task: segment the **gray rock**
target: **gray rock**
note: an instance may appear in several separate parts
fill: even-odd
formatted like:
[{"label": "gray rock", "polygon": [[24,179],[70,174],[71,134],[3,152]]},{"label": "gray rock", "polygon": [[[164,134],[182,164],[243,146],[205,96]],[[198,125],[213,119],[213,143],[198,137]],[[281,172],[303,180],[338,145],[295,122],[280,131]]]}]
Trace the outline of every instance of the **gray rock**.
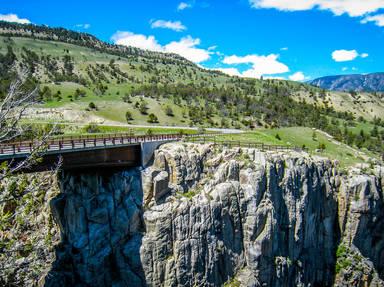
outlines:
[{"label": "gray rock", "polygon": [[154,197],[156,201],[157,201],[163,197],[163,196],[169,192],[169,177],[168,172],[164,171],[162,171],[153,179],[154,191]]},{"label": "gray rock", "polygon": [[[384,268],[382,257],[384,245],[383,227],[384,221],[383,191],[382,184],[377,176],[357,175],[343,177],[338,174],[332,161],[312,158],[302,154],[261,153],[251,149],[245,151],[249,155],[248,164],[240,164],[238,158],[244,151],[226,149],[221,154],[213,154],[211,146],[175,143],[163,145],[155,154],[154,164],[141,172],[135,169],[128,172],[118,172],[107,174],[96,173],[85,175],[66,173],[62,178],[62,194],[52,201],[54,215],[61,228],[62,242],[56,253],[57,259],[46,279],[47,286],[69,285],[73,284],[95,286],[221,286],[228,281],[244,286],[352,286],[381,286]],[[336,252],[340,243],[345,245],[348,251],[339,259]],[[345,259],[350,260],[351,266],[342,265]]]}]

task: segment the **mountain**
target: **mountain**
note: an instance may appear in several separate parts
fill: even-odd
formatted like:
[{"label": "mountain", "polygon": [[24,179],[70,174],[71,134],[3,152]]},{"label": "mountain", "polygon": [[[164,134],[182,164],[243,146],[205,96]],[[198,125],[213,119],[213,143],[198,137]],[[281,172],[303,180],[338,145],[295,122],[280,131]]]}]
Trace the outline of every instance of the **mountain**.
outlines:
[{"label": "mountain", "polygon": [[[219,128],[233,128],[247,130],[255,128],[306,127],[319,129],[329,133],[340,141],[377,152],[381,150],[382,115],[384,114],[384,95],[364,93],[355,94],[327,91],[308,84],[290,81],[233,77],[217,71],[203,68],[178,55],[147,51],[136,48],[110,44],[102,41],[89,34],[71,31],[61,28],[52,28],[45,26],[25,25],[0,22],[0,100],[4,97],[14,76],[14,68],[29,70],[30,86],[38,86],[39,93],[36,104],[27,109],[24,121],[39,127],[48,123],[61,123],[62,133],[78,134],[91,131],[95,132],[94,125],[112,132],[116,132],[116,127],[128,124],[144,126],[159,126]],[[364,137],[357,136],[364,127]],[[370,137],[370,132],[376,125],[380,126],[375,129]],[[93,128],[85,129],[88,125]]]},{"label": "mountain", "polygon": [[330,76],[319,78],[314,80],[309,83],[312,85],[323,89],[335,91],[344,91],[348,92],[351,91],[355,91],[362,92],[360,91],[371,92],[384,92],[384,73],[374,73],[365,75],[358,74],[346,75]]}]

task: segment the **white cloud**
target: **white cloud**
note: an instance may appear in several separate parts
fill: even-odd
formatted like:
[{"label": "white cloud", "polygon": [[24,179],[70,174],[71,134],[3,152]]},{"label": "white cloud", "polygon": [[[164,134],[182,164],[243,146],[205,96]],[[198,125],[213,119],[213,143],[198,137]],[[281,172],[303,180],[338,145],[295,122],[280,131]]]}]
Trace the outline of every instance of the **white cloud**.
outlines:
[{"label": "white cloud", "polygon": [[117,31],[111,38],[114,43],[120,45],[137,47],[142,49],[160,52],[174,53],[182,56],[191,61],[196,63],[200,63],[205,61],[209,59],[212,52],[201,48],[196,47],[202,42],[197,38],[195,39],[190,36],[184,37],[177,41],[173,41],[163,46],[159,44],[154,36],[148,36],[140,34],[136,34],[129,32]]},{"label": "white cloud", "polygon": [[242,56],[244,57],[234,55],[232,56],[228,56],[224,58],[223,63],[231,65],[232,64],[251,64],[253,67],[247,70],[242,73],[242,76],[247,77],[255,78],[259,78],[264,75],[272,75],[284,73],[289,72],[289,68],[285,64],[278,61],[279,55],[271,54],[267,56],[252,55]]},{"label": "white cloud", "polygon": [[191,6],[193,5],[184,2],[180,2],[177,8],[178,11],[181,11],[185,9],[193,7]]},{"label": "white cloud", "polygon": [[303,72],[297,72],[289,76],[289,79],[293,81],[304,81],[306,78]]},{"label": "white cloud", "polygon": [[167,52],[175,53],[180,55],[193,62],[198,63],[204,62],[210,58],[210,52],[204,49],[198,48],[196,46],[200,45],[200,39],[196,38],[197,39],[194,39],[190,36],[188,36],[183,38],[179,41],[178,42],[174,41],[164,46],[164,50]]},{"label": "white cloud", "polygon": [[215,69],[222,72],[228,75],[233,76],[237,76],[241,77],[242,76],[238,69],[236,68],[217,68],[219,69]]},{"label": "white cloud", "polygon": [[352,17],[364,16],[369,13],[375,12],[384,7],[384,0],[249,0],[250,4],[255,8],[274,8],[279,10],[288,11],[301,11],[314,9],[327,10],[338,16],[346,13],[347,14]]},{"label": "white cloud", "polygon": [[283,51],[286,51],[290,48],[286,47],[284,47],[279,50]]},{"label": "white cloud", "polygon": [[217,47],[218,46],[214,45],[207,48],[209,49],[206,50],[211,51],[217,49]]},{"label": "white cloud", "polygon": [[342,71],[347,71],[348,69],[348,67],[344,67],[343,66]]},{"label": "white cloud", "polygon": [[366,53],[359,54],[356,50],[335,50],[334,52],[333,50],[332,56],[333,60],[337,62],[343,62],[355,60],[357,57],[366,58],[370,55]]},{"label": "white cloud", "polygon": [[368,16],[366,17],[360,22],[364,24],[370,22],[374,22],[377,26],[382,27],[384,27],[384,14],[378,14],[380,15]]},{"label": "white cloud", "polygon": [[267,76],[262,78],[265,80],[267,79],[276,80],[287,80],[283,77],[273,76]]},{"label": "white cloud", "polygon": [[87,24],[76,24],[75,27],[85,29],[89,29],[91,26],[92,25],[85,23]]},{"label": "white cloud", "polygon": [[356,50],[337,50],[332,53],[332,57],[334,61],[339,62],[351,61],[357,58],[358,56],[358,54]]},{"label": "white cloud", "polygon": [[31,23],[31,21],[25,18],[20,18],[15,14],[0,14],[0,21],[12,22],[22,24],[27,24]]},{"label": "white cloud", "polygon": [[161,20],[157,20],[152,22],[151,23],[151,28],[161,28],[170,29],[179,32],[183,31],[187,29],[180,21],[171,21]]},{"label": "white cloud", "polygon": [[135,34],[131,32],[117,31],[111,38],[114,43],[119,45],[130,46],[153,51],[161,51],[163,50],[162,46],[158,43],[154,36],[148,36],[140,34]]}]

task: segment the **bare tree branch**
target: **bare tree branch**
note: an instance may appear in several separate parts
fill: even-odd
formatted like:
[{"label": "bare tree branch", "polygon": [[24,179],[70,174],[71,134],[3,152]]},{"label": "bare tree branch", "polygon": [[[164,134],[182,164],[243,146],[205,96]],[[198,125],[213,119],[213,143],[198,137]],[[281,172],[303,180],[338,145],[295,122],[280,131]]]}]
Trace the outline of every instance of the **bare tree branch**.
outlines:
[{"label": "bare tree branch", "polygon": [[24,70],[19,73],[17,78],[10,86],[8,92],[6,96],[0,105],[0,142],[10,141],[15,138],[22,134],[22,129],[19,124],[21,119],[24,114],[27,107],[35,103],[38,89],[36,86],[32,91],[24,91],[23,86],[25,82],[28,75],[27,71]]}]

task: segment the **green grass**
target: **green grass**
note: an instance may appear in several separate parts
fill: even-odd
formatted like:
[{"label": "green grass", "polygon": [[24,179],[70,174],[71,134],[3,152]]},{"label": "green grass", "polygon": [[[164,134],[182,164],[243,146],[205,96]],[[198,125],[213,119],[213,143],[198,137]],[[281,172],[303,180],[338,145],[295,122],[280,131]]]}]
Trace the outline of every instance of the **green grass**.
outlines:
[{"label": "green grass", "polygon": [[[326,157],[332,160],[336,160],[340,162],[341,167],[345,167],[365,162],[365,160],[355,153],[353,149],[346,145],[341,143],[339,144],[334,142],[321,132],[316,132],[316,138],[314,141],[312,137],[314,130],[310,128],[300,127],[288,127],[290,128],[268,129],[263,129],[251,132],[241,134],[225,135],[220,136],[220,140],[248,141],[264,143],[264,144],[279,145],[293,147],[301,147],[305,146],[309,151],[311,155]],[[322,142],[326,146],[325,150],[321,152],[317,150]],[[276,134],[279,134],[281,140],[276,139]]]},{"label": "green grass", "polygon": [[[104,134],[125,133],[131,133],[134,135],[144,135],[148,133],[148,130],[152,130],[152,134],[178,134],[181,132],[184,134],[196,134],[198,130],[181,129],[165,128],[161,128],[153,127],[149,128],[131,127],[133,128],[114,126],[107,126],[97,125],[100,132],[96,133],[92,133],[92,135]],[[66,130],[64,130],[66,136],[70,136],[91,135],[85,131],[84,127],[78,129],[74,131],[65,132]]]}]

